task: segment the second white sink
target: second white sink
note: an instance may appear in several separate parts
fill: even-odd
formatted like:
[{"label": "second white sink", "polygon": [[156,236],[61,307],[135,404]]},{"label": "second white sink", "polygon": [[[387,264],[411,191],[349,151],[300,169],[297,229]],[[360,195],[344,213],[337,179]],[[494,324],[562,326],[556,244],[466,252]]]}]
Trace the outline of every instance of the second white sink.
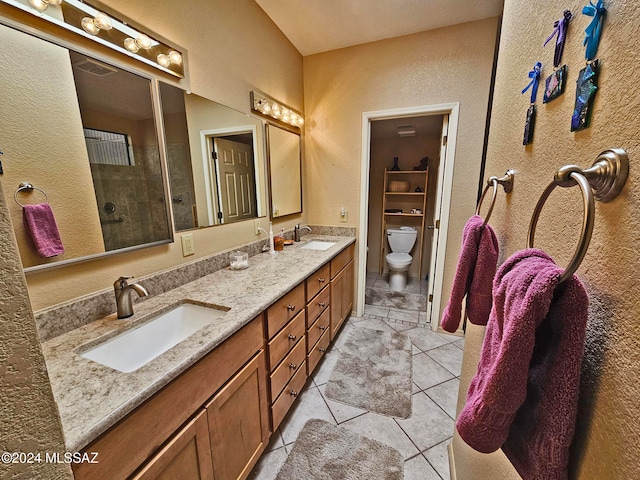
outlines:
[{"label": "second white sink", "polygon": [[227,310],[206,307],[189,303],[183,303],[172,309],[159,315],[141,326],[125,332],[81,354],[84,357],[119,371],[128,373],[136,370],[187,338],[226,313]]},{"label": "second white sink", "polygon": [[337,242],[332,242],[316,240],[311,240],[299,248],[303,249],[314,250],[319,250],[323,251],[333,246]]}]

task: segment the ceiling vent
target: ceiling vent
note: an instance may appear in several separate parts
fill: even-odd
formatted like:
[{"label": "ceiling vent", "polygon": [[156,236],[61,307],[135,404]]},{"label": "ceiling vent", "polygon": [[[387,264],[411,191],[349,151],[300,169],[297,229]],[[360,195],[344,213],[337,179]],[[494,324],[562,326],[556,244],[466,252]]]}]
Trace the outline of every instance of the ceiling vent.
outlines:
[{"label": "ceiling vent", "polygon": [[75,68],[76,68],[90,74],[102,77],[110,75],[118,72],[119,71],[115,68],[105,64],[89,58],[85,58],[73,64]]},{"label": "ceiling vent", "polygon": [[396,126],[397,134],[402,137],[415,136],[416,134],[415,126],[412,124],[406,124],[404,125],[398,125]]}]

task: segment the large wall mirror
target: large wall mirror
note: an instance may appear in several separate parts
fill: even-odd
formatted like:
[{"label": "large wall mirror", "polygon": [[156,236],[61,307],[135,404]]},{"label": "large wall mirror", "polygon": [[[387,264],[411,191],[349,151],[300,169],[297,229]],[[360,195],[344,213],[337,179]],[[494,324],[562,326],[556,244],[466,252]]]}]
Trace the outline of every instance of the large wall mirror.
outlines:
[{"label": "large wall mirror", "polygon": [[267,124],[267,143],[270,189],[271,219],[302,212],[301,160],[301,138],[299,134],[272,124]]},{"label": "large wall mirror", "polygon": [[261,120],[194,94],[187,94],[177,87],[160,83],[161,100],[167,143],[167,157],[174,218],[174,226],[176,231],[226,224],[264,216],[266,211],[266,173],[264,153],[264,128]]},{"label": "large wall mirror", "polygon": [[[4,152],[2,181],[25,271],[56,264],[172,241],[164,175],[152,98],[152,84],[150,80],[0,24],[0,149]],[[65,253],[49,258],[41,258],[23,222],[23,204],[43,204],[46,198],[53,212]],[[35,189],[17,191],[20,183],[31,182]]]}]

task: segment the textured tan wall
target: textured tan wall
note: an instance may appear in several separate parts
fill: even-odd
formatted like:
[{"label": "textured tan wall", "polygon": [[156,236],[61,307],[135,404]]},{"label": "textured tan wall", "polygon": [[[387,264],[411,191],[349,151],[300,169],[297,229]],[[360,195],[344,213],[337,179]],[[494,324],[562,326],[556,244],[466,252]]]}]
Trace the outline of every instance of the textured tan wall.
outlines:
[{"label": "textured tan wall", "polygon": [[7,464],[0,461],[0,478],[22,479],[26,480],[73,479],[69,465],[44,462],[46,452],[65,452],[62,431],[47,374],[34,320],[28,298],[25,294],[26,286],[6,202],[3,195],[3,187],[0,183],[0,236],[3,240],[3,246],[0,250],[1,273],[0,278],[0,362],[0,446],[0,452],[41,452],[42,463]]},{"label": "textured tan wall", "polygon": [[[249,90],[259,89],[303,112],[302,57],[253,0],[176,2],[168,0],[147,0],[132,2],[125,0],[110,0],[105,2],[108,6],[187,50],[191,90],[195,93],[248,113],[249,109]],[[115,279],[122,275],[146,275],[184,262],[178,234],[175,243],[52,270],[28,274],[27,281],[33,308],[37,310],[110,287]],[[253,221],[193,231],[196,259],[228,248],[255,240]],[[290,216],[273,223],[275,230],[292,228],[294,224],[306,222],[306,212],[300,215]],[[262,219],[262,227],[268,227],[268,221]]]},{"label": "textured tan wall", "polygon": [[[104,251],[102,232],[93,189],[72,188],[77,185],[93,185],[76,97],[70,59],[66,50],[0,25],[0,84],[2,92],[0,123],[4,168],[2,183],[8,199],[7,205],[15,228],[20,253],[26,267],[50,262],[38,256],[23,224],[22,209],[12,198],[21,181],[28,181],[45,191],[57,222],[65,253],[52,259],[56,261]],[[34,189],[33,193],[19,193],[18,200],[24,204],[36,204],[45,202],[45,196]],[[75,235],[80,230],[83,235]]]},{"label": "textured tan wall", "polygon": [[451,207],[443,295],[448,296],[457,258],[464,222],[474,213],[484,134],[484,129],[498,20],[493,18],[304,57],[304,90],[306,111],[305,204],[311,206],[308,221],[315,224],[337,224],[342,205],[349,210],[348,225],[358,227],[360,214],[360,186],[362,131],[362,112],[455,102],[460,102],[460,111]]},{"label": "textured tan wall", "polygon": [[[504,257],[525,246],[529,220],[536,201],[558,167],[570,163],[589,167],[600,152],[611,147],[626,148],[630,159],[630,175],[623,193],[611,203],[597,204],[594,234],[587,254],[577,273],[589,288],[591,305],[583,369],[578,423],[570,467],[570,478],[594,480],[640,478],[640,412],[638,408],[640,367],[640,293],[639,281],[640,261],[637,250],[640,240],[640,187],[637,181],[637,161],[640,156],[638,134],[640,130],[638,72],[640,56],[640,11],[636,0],[607,1],[608,13],[598,54],[602,67],[591,127],[578,133],[570,132],[570,118],[572,114],[577,74],[584,65],[583,33],[591,18],[578,14],[587,2],[571,0],[561,4],[551,0],[534,0],[527,2],[507,0],[505,4],[486,170],[500,173],[511,167],[517,170],[514,189],[507,201],[499,199],[491,221],[497,232]],[[541,105],[541,91],[538,97],[538,121],[533,145],[524,148],[521,143],[528,98],[519,92],[528,82],[527,73],[538,59],[547,65],[544,77],[552,70],[553,46],[543,49],[542,45],[565,7],[578,15],[571,23],[563,60],[570,67],[566,94],[548,105]],[[579,233],[582,211],[578,188],[554,192],[543,210],[536,234],[536,246],[548,251],[560,265],[566,265],[574,250]],[[493,478],[495,463],[479,468],[464,452],[456,451],[455,458],[467,467],[457,476],[466,480]],[[476,362],[465,361],[463,377],[475,373]],[[479,349],[479,342],[467,342],[466,349]]]}]

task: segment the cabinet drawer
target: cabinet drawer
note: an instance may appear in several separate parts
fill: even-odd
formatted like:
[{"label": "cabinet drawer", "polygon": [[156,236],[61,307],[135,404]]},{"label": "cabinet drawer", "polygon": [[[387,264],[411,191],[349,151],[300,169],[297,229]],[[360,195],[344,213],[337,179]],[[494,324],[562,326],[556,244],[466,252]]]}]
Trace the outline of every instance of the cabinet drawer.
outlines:
[{"label": "cabinet drawer", "polygon": [[330,310],[331,309],[327,308],[313,325],[309,329],[307,332],[307,353],[311,352],[312,349],[315,345],[320,337],[328,330],[330,330]]},{"label": "cabinet drawer", "polygon": [[296,345],[270,376],[271,392],[271,400],[276,399],[287,383],[295,374],[300,366],[304,363],[306,354],[305,346],[306,342],[304,341],[299,341]]},{"label": "cabinet drawer", "polygon": [[331,260],[330,265],[330,271],[332,280],[353,258],[355,245],[351,243],[351,245],[341,252],[335,257]]},{"label": "cabinet drawer", "polygon": [[307,371],[306,363],[304,361],[297,372],[274,403],[272,407],[272,431],[275,431],[305,385],[307,377],[306,371]]},{"label": "cabinet drawer", "polygon": [[330,290],[328,284],[312,301],[308,303],[307,308],[307,328],[312,325],[322,312],[329,306],[330,302]]},{"label": "cabinet drawer", "polygon": [[306,280],[306,301],[308,302],[316,295],[326,286],[329,284],[330,278],[330,265],[331,264],[327,263],[317,271],[310,276]]},{"label": "cabinet drawer", "polygon": [[329,346],[331,337],[328,329],[326,329],[322,335],[320,339],[307,356],[307,374],[311,375],[320,360],[325,353]]},{"label": "cabinet drawer", "polygon": [[267,309],[267,337],[270,339],[299,312],[304,308],[305,304],[304,284],[300,284]]},{"label": "cabinet drawer", "polygon": [[274,371],[276,367],[292,348],[304,337],[305,331],[305,312],[303,311],[284,328],[269,342],[269,367],[270,371]]}]

